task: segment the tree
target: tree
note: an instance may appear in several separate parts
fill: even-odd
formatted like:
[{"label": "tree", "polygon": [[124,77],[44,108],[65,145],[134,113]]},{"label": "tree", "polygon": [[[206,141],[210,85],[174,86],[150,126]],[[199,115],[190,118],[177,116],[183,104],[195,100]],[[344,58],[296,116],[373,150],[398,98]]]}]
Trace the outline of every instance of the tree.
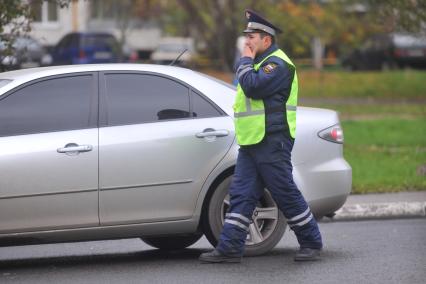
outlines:
[{"label": "tree", "polygon": [[417,33],[426,33],[426,0],[389,0],[385,1],[377,0],[366,0],[366,3],[369,7],[371,13],[377,15],[376,20],[387,32],[399,31],[403,31]]},{"label": "tree", "polygon": [[[31,30],[30,25],[33,19],[31,8],[31,4],[34,5],[41,5],[44,0],[21,1],[23,0],[2,0],[0,3],[0,40],[8,45],[15,37],[21,34],[29,32]],[[69,5],[72,0],[49,0],[56,2],[61,8]]]},{"label": "tree", "polygon": [[277,37],[280,46],[284,48],[291,57],[307,57],[312,56],[312,43],[314,39],[323,46],[335,46],[336,51],[345,52],[360,44],[367,36],[377,33],[402,30],[416,32],[425,28],[426,16],[426,0],[339,0],[331,1],[309,0],[275,0],[255,1],[243,0],[239,1],[225,0],[187,0],[169,1],[160,1],[165,15],[162,20],[167,30],[172,33],[196,37],[207,45],[207,55],[212,59],[218,59],[220,66],[232,67],[236,40],[245,24],[243,12],[245,8],[251,8],[259,12],[283,29],[283,34]]},{"label": "tree", "polygon": [[[194,37],[205,43],[207,47],[207,56],[212,59],[218,59],[219,65],[229,70],[233,67],[236,40],[246,23],[244,16],[244,9],[250,8],[262,14],[283,29],[283,34],[277,37],[279,46],[283,47],[291,57],[311,57],[311,44],[314,38],[323,45],[341,42],[345,34],[355,35],[366,28],[355,24],[356,18],[347,15],[342,1],[335,1],[328,4],[321,4],[317,1],[276,0],[258,1],[206,0],[179,0],[177,1],[162,1],[165,16],[163,20],[166,30],[175,34],[181,34]],[[353,41],[350,36],[346,36],[349,43]],[[353,33],[351,27],[355,27],[357,32]]]},{"label": "tree", "polygon": [[[13,51],[12,45],[14,41],[14,39],[22,33],[28,32],[30,29],[30,9],[28,4],[23,2],[19,0],[4,0],[0,2],[0,45],[4,45],[0,50],[0,55],[5,56],[11,55]],[[4,67],[1,61],[0,64],[1,71],[4,71]]]},{"label": "tree", "polygon": [[[41,5],[44,0],[21,1],[23,0],[0,0],[0,44],[4,45],[0,51],[0,55],[5,56],[13,54],[13,41],[19,36],[28,33],[31,29],[30,25],[33,19],[31,8],[31,5]],[[67,7],[72,0],[50,0],[56,2],[61,7]],[[5,68],[0,61],[0,68],[2,72]]]},{"label": "tree", "polygon": [[165,10],[167,11],[166,15],[162,20],[166,30],[176,34],[177,33],[183,32],[183,36],[190,36],[205,44],[207,57],[215,61],[216,65],[228,70],[232,68],[234,60],[236,40],[240,32],[242,25],[244,6],[253,1],[208,0],[179,0],[177,1],[166,1]]},{"label": "tree", "polygon": [[[116,12],[117,16],[116,22],[121,32],[120,42],[125,42],[126,31],[130,25],[133,17],[137,17],[154,21],[161,25],[168,34],[179,36],[189,36],[194,38],[205,46],[205,54],[215,66],[228,70],[232,69],[235,55],[236,41],[246,23],[244,16],[244,9],[250,8],[259,12],[283,29],[283,34],[276,37],[279,44],[292,58],[312,56],[312,41],[320,43],[319,47],[328,46],[334,46],[341,51],[348,50],[358,45],[369,35],[375,33],[396,31],[425,32],[426,26],[426,0],[337,0],[331,1],[309,0],[197,0],[125,0],[121,1],[106,0],[98,1],[104,5],[112,5],[117,8]],[[20,0],[0,0],[0,40],[9,45],[18,34],[28,32],[32,18],[29,2]],[[76,0],[44,0],[45,1],[54,1],[63,7]],[[28,0],[33,4],[41,4],[43,0]],[[358,11],[353,7],[365,7]]]}]

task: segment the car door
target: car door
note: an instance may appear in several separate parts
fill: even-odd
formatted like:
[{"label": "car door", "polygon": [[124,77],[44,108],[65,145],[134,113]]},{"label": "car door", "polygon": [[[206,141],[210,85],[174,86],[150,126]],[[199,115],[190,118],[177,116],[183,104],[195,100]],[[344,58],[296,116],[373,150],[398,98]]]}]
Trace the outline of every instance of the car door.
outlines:
[{"label": "car door", "polygon": [[94,226],[99,224],[98,211],[98,140],[97,117],[97,73],[79,73],[71,75],[50,77],[31,82],[0,97],[0,233],[21,232]]},{"label": "car door", "polygon": [[99,158],[100,190],[100,220],[102,225],[149,222],[189,218],[194,212],[198,195],[207,177],[229,149],[233,141],[233,121],[203,96],[184,84],[168,77],[142,73],[122,73],[106,72],[101,77],[101,117]]}]

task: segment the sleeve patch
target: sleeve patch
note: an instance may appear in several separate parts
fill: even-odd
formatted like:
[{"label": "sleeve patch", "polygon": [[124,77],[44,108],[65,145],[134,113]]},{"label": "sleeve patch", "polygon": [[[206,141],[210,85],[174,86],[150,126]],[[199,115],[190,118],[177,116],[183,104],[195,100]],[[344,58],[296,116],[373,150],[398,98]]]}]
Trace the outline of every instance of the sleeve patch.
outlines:
[{"label": "sleeve patch", "polygon": [[271,63],[267,64],[267,65],[263,67],[263,71],[268,74],[272,73],[276,68],[278,65],[274,63]]}]

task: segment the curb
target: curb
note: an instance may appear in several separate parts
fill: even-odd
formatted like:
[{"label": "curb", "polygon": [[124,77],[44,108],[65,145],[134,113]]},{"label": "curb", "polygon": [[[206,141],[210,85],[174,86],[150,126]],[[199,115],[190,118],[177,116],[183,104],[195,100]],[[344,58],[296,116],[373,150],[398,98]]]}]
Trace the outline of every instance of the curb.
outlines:
[{"label": "curb", "polygon": [[334,217],[325,219],[324,221],[338,221],[361,220],[387,219],[398,218],[405,218],[426,217],[426,202],[390,202],[386,203],[371,203],[347,205],[336,211]]}]

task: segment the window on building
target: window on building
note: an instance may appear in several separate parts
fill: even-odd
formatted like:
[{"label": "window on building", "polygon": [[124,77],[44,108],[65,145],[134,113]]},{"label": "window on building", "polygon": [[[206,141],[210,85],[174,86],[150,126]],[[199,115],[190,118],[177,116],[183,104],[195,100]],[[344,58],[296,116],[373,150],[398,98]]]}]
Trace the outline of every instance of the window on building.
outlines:
[{"label": "window on building", "polygon": [[47,23],[48,22],[57,22],[58,20],[58,4],[54,1],[34,1],[32,2],[31,3],[31,9],[33,17],[35,22]]},{"label": "window on building", "polygon": [[92,0],[91,3],[91,15],[92,19],[112,19],[116,18],[117,11],[120,4],[121,3],[116,3],[119,1],[110,1],[96,0]]}]

